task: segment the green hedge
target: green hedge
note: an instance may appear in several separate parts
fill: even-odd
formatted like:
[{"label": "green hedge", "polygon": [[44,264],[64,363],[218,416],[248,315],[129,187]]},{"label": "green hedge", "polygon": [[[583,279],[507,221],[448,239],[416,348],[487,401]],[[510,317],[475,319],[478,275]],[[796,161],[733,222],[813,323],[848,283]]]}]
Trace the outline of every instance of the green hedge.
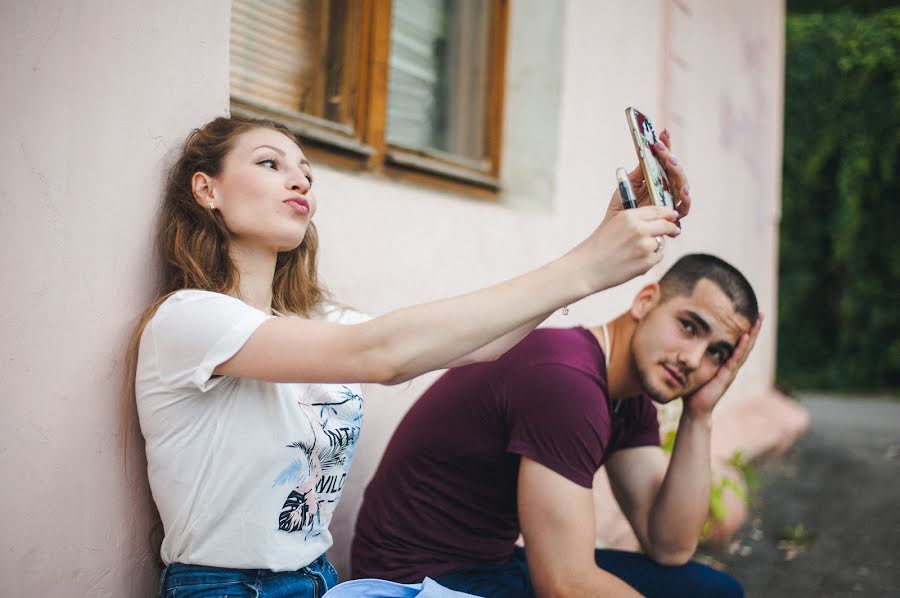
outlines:
[{"label": "green hedge", "polygon": [[777,378],[782,385],[798,388],[873,390],[900,389],[900,148],[900,7],[862,15],[847,13],[791,15],[787,17],[783,207],[780,236],[780,267]]}]

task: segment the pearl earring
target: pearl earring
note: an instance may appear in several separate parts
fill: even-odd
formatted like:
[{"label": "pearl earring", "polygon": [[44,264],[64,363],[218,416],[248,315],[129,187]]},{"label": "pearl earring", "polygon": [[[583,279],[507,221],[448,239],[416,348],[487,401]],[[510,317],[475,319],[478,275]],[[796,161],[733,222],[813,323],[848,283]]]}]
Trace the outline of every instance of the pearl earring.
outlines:
[{"label": "pearl earring", "polygon": [[212,201],[208,203],[209,208],[211,211],[215,210],[215,206]]}]

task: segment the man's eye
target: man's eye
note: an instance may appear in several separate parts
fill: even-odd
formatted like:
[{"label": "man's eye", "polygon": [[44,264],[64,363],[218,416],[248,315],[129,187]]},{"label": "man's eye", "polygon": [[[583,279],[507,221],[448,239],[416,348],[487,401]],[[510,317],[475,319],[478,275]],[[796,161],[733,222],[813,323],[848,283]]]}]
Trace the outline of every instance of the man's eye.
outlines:
[{"label": "man's eye", "polygon": [[723,351],[719,349],[711,349],[709,353],[714,362],[720,365],[725,362],[725,355]]},{"label": "man's eye", "polygon": [[277,170],[277,162],[273,159],[266,159],[257,163],[257,164],[262,165],[266,165],[266,167],[275,170]]}]

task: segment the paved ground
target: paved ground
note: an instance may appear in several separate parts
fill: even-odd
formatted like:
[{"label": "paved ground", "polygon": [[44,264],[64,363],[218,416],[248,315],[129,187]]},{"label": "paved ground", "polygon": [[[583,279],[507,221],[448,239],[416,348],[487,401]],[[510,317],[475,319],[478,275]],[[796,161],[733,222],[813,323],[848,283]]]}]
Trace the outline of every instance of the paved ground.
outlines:
[{"label": "paved ground", "polygon": [[747,524],[727,550],[706,553],[744,584],[748,597],[900,597],[900,401],[809,396],[799,398],[811,413],[810,431],[781,460],[760,467],[761,482]]}]

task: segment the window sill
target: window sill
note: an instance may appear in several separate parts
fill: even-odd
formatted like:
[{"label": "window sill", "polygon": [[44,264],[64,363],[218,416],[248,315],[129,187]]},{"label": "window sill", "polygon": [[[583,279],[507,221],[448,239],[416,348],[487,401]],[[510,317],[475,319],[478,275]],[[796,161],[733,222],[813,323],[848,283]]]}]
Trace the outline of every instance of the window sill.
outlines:
[{"label": "window sill", "polygon": [[348,126],[296,112],[274,108],[239,96],[231,96],[231,113],[237,116],[274,120],[287,126],[294,131],[303,139],[307,139],[364,157],[369,157],[376,153],[375,148],[352,137],[352,128]]},{"label": "window sill", "polygon": [[422,171],[476,186],[493,191],[497,191],[501,188],[499,178],[486,174],[488,166],[487,162],[471,160],[435,151],[420,150],[398,146],[390,146],[386,151],[386,161],[390,164],[410,169]]}]

